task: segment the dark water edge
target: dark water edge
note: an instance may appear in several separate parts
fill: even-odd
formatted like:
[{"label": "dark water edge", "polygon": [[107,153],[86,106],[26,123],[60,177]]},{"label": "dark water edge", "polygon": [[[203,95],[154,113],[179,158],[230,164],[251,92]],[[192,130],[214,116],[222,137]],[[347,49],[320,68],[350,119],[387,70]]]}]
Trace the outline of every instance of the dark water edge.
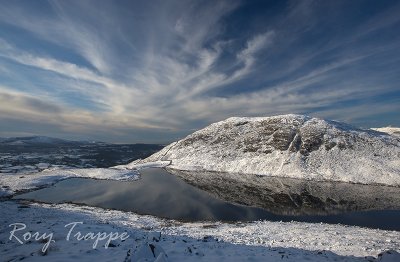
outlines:
[{"label": "dark water edge", "polygon": [[273,221],[299,221],[303,222],[341,224],[400,231],[400,188],[396,188],[380,186],[369,186],[340,183],[316,182],[276,178],[261,178],[254,176],[242,176],[242,181],[235,175],[201,172],[193,172],[171,171],[174,175],[163,169],[153,168],[141,171],[141,179],[137,181],[121,181],[99,180],[80,178],[73,178],[62,181],[50,187],[15,196],[14,199],[24,199],[49,203],[61,203],[68,202],[124,211],[132,211],[139,214],[147,214],[159,217],[187,221],[224,221],[228,222],[266,220]]}]

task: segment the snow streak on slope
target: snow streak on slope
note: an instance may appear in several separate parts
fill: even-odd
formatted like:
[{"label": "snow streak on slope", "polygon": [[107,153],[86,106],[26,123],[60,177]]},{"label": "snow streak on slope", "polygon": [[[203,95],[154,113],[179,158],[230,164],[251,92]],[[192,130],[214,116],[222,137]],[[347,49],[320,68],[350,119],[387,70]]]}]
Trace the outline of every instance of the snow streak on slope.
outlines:
[{"label": "snow streak on slope", "polygon": [[234,117],[211,125],[169,145],[159,152],[142,161],[142,163],[160,160],[168,160],[172,161],[170,168],[182,170],[199,170],[216,171],[274,176],[319,180],[339,181],[370,184],[400,185],[400,139],[394,136],[371,130],[358,129],[346,124],[300,115],[290,115],[269,117],[249,118]]}]

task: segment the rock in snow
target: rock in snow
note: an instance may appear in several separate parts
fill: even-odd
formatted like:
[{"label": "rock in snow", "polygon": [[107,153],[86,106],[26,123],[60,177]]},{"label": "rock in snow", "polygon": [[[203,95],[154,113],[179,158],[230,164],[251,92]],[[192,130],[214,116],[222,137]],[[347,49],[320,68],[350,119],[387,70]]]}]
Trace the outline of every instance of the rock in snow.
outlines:
[{"label": "rock in snow", "polygon": [[141,163],[170,160],[171,164],[169,168],[181,170],[198,170],[227,172],[317,180],[340,181],[367,184],[380,184],[396,186],[400,186],[400,141],[399,137],[368,129],[359,129],[343,123],[315,118],[307,116],[290,114],[278,116],[249,118],[243,117],[234,117],[213,124],[165,147],[160,151],[145,159]]}]

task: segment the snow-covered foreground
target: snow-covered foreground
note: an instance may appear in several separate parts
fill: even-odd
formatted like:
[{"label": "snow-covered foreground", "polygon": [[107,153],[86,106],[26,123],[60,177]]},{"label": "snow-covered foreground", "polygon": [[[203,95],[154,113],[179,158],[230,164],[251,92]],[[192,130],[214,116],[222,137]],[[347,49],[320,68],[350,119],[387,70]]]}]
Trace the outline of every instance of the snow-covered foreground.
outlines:
[{"label": "snow-covered foreground", "polygon": [[142,163],[164,160],[172,161],[169,168],[180,170],[216,171],[223,172],[295,178],[319,181],[337,181],[367,184],[381,184],[395,186],[400,186],[400,138],[396,136],[371,130],[358,129],[347,124],[300,115],[280,115],[282,116],[247,118],[234,117],[211,125],[167,146],[162,150],[143,160]]},{"label": "snow-covered foreground", "polygon": [[[0,205],[1,211],[0,249],[2,261],[16,261],[20,260],[35,261],[156,261],[194,261],[279,261],[283,260],[288,261],[400,261],[400,232],[377,230],[337,225],[298,223],[261,222],[229,224],[221,223],[183,223],[146,216],[142,216],[132,213],[66,204],[57,205],[37,204],[9,201],[2,201]],[[95,238],[78,241],[78,231],[83,236],[92,232],[94,237],[98,233],[105,232],[94,249]],[[34,231],[48,237],[37,241],[33,237]],[[42,252],[51,234],[54,241],[50,243],[46,251]],[[107,249],[103,246],[110,238],[113,239]],[[21,230],[23,223],[27,227]],[[393,250],[381,254],[384,250]],[[67,241],[69,230],[71,235]],[[26,241],[22,238],[25,233]],[[16,231],[11,234],[15,226]]]}]

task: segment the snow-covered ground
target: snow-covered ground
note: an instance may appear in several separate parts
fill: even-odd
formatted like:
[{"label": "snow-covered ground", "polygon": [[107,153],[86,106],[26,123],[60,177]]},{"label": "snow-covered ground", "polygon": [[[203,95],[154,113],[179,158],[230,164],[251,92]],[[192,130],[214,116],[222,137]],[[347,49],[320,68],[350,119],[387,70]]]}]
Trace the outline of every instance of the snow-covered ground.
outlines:
[{"label": "snow-covered ground", "polygon": [[321,181],[339,181],[366,184],[380,184],[396,186],[400,186],[400,141],[398,137],[368,129],[359,129],[342,123],[299,115],[283,115],[271,117],[243,118],[231,118],[211,125],[167,146],[162,150],[143,160],[142,163],[151,162],[159,160],[171,160],[169,168],[183,170],[218,171],[224,172],[296,178]]},{"label": "snow-covered ground", "polygon": [[140,164],[141,160],[139,159],[138,159],[126,165],[120,165],[113,167],[116,168],[120,169],[133,170],[140,171],[141,169],[148,168],[160,168],[165,167],[171,164],[171,161],[164,161],[160,160],[151,162],[141,163]]},{"label": "snow-covered ground", "polygon": [[392,127],[388,126],[390,127],[373,128],[371,128],[371,129],[376,131],[385,133],[395,136],[400,137],[400,128],[396,127]]},{"label": "snow-covered ground", "polygon": [[65,179],[75,177],[83,177],[99,179],[126,180],[133,180],[139,178],[139,173],[135,170],[112,168],[96,168],[78,169],[74,168],[66,169],[60,169],[57,168],[53,169],[48,169],[39,173],[17,174],[12,173],[8,174],[0,174],[0,197],[9,196],[19,191],[38,188],[45,186],[50,185]]},{"label": "snow-covered ground", "polygon": [[[339,225],[315,224],[293,222],[289,223],[261,221],[249,223],[184,223],[147,216],[141,216],[133,213],[67,204],[56,205],[40,204],[30,204],[22,202],[4,201],[0,203],[1,211],[0,249],[2,261],[156,261],[192,261],[362,261],[400,261],[400,232],[369,229]],[[37,241],[32,237],[35,232],[46,235]],[[83,236],[88,235],[87,240],[78,240],[78,231]],[[110,244],[107,249],[103,246],[111,239]],[[93,248],[97,236],[99,239],[98,244]],[[53,241],[45,248],[50,239]],[[71,229],[69,240],[66,239]],[[25,233],[26,241],[22,238]]]}]

